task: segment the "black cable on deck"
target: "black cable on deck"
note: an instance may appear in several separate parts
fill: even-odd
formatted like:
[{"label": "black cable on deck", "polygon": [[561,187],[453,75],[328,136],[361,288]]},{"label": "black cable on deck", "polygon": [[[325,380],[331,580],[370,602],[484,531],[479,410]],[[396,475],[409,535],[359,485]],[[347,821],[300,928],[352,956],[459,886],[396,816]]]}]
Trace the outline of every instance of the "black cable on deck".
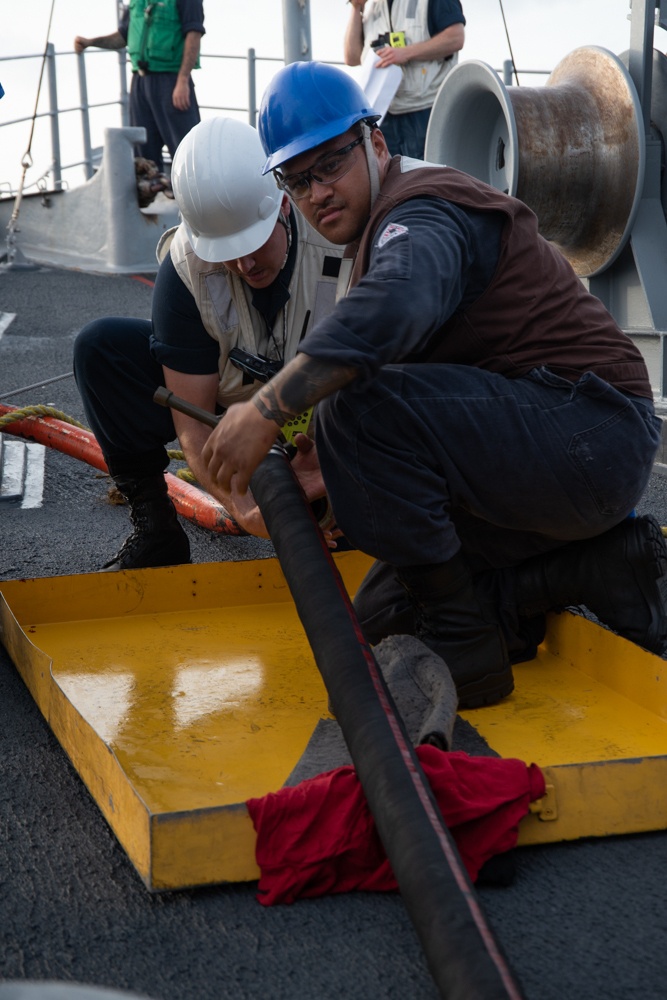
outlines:
[{"label": "black cable on deck", "polygon": [[263,516],[360,781],[409,914],[418,933],[432,976],[445,1000],[522,1000],[522,993],[486,921],[475,892],[371,650],[365,640],[344,584],[283,449],[276,445],[253,475],[250,486]]}]

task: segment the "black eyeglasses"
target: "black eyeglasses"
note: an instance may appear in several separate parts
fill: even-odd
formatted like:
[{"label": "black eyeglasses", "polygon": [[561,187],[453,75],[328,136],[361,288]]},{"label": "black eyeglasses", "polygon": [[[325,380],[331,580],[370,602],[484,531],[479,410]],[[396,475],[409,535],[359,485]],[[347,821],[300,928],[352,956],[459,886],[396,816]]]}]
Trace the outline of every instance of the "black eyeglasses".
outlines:
[{"label": "black eyeglasses", "polygon": [[296,200],[300,200],[307,195],[313,181],[324,184],[331,184],[341,179],[353,166],[353,161],[351,155],[352,150],[363,142],[363,135],[352,142],[338,150],[328,153],[316,161],[310,169],[300,173],[284,176],[278,170],[274,171],[279,187]]}]

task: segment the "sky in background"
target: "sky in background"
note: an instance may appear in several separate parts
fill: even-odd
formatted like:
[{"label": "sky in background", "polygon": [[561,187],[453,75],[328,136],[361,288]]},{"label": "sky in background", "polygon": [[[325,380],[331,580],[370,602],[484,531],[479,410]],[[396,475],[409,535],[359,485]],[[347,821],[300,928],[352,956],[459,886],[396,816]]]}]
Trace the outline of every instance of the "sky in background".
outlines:
[{"label": "sky in background", "polygon": [[[53,13],[48,40],[54,43],[58,57],[58,103],[62,109],[79,104],[73,37],[78,34],[90,37],[111,33],[117,26],[117,0],[30,0],[19,17],[5,17],[0,42],[0,80],[7,94],[0,102],[0,124],[32,115],[38,88],[41,59],[5,60],[10,56],[43,54],[52,6]],[[502,0],[510,41],[518,70],[550,70],[566,55],[579,46],[597,45],[619,54],[630,46],[629,0]],[[280,67],[283,53],[282,0],[204,0],[206,34],[202,43],[202,55],[243,56],[253,47],[258,58],[258,100],[271,75]],[[460,59],[480,59],[499,70],[510,53],[499,0],[462,0],[467,23],[466,43]],[[245,60],[205,59],[195,78],[199,105],[213,105],[244,119],[247,100]],[[342,40],[351,7],[343,0],[309,0],[313,58],[342,62]],[[117,95],[118,55],[89,49],[85,55],[90,104],[112,99]],[[17,187],[21,172],[21,159],[30,139],[30,122],[5,127],[0,133],[0,185]],[[32,147],[33,167],[27,172],[27,185],[33,182],[48,168],[50,153],[48,118],[37,121]],[[81,159],[79,114],[73,112],[63,117],[62,158],[65,163]],[[121,124],[116,107],[92,111],[92,143],[101,146],[104,126]],[[662,50],[667,49],[667,32],[656,28],[655,45]],[[521,86],[536,86],[545,79],[520,74]],[[65,174],[71,184],[81,182],[78,169]],[[202,117],[217,113],[204,107]],[[40,110],[46,110],[45,98],[40,99]]]}]

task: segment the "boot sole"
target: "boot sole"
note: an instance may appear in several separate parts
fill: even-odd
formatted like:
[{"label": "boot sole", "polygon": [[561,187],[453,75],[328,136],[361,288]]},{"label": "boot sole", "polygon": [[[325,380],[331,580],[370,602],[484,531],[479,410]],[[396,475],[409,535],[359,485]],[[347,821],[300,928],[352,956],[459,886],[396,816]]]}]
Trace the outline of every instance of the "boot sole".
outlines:
[{"label": "boot sole", "polygon": [[494,704],[511,694],[514,689],[514,681],[512,670],[509,669],[500,673],[491,673],[474,681],[457,688],[459,710],[467,710]]}]

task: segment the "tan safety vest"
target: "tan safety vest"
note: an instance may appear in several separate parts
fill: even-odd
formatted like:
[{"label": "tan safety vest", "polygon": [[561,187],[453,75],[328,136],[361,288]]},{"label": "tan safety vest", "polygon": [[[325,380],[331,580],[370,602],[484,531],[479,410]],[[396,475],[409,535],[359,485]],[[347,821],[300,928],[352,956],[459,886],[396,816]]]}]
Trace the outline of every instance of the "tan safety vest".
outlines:
[{"label": "tan safety vest", "polygon": [[[404,31],[407,45],[431,39],[428,27],[428,12],[429,0],[393,0],[390,18],[387,0],[370,0],[366,4],[363,15],[364,47],[362,59],[366,56],[372,42],[379,36],[391,31]],[[389,108],[392,115],[425,109],[432,106],[437,92],[445,77],[458,61],[458,53],[446,61],[409,62],[402,66],[403,78]]]},{"label": "tan safety vest", "polygon": [[163,261],[168,249],[176,271],[195,299],[204,326],[210,336],[220,344],[218,402],[224,407],[249,398],[261,387],[259,382],[243,384],[243,374],[228,359],[229,351],[234,347],[272,359],[284,359],[285,363],[293,358],[304,335],[321,319],[333,311],[342,248],[333,245],[320,236],[299,215],[297,224],[299,230],[296,260],[289,288],[290,298],[277,317],[271,335],[262,316],[252,305],[253,290],[239,277],[231,272],[221,263],[206,262],[197,257],[189,242],[183,225],[166,232],[158,244],[157,252],[158,260]]}]

